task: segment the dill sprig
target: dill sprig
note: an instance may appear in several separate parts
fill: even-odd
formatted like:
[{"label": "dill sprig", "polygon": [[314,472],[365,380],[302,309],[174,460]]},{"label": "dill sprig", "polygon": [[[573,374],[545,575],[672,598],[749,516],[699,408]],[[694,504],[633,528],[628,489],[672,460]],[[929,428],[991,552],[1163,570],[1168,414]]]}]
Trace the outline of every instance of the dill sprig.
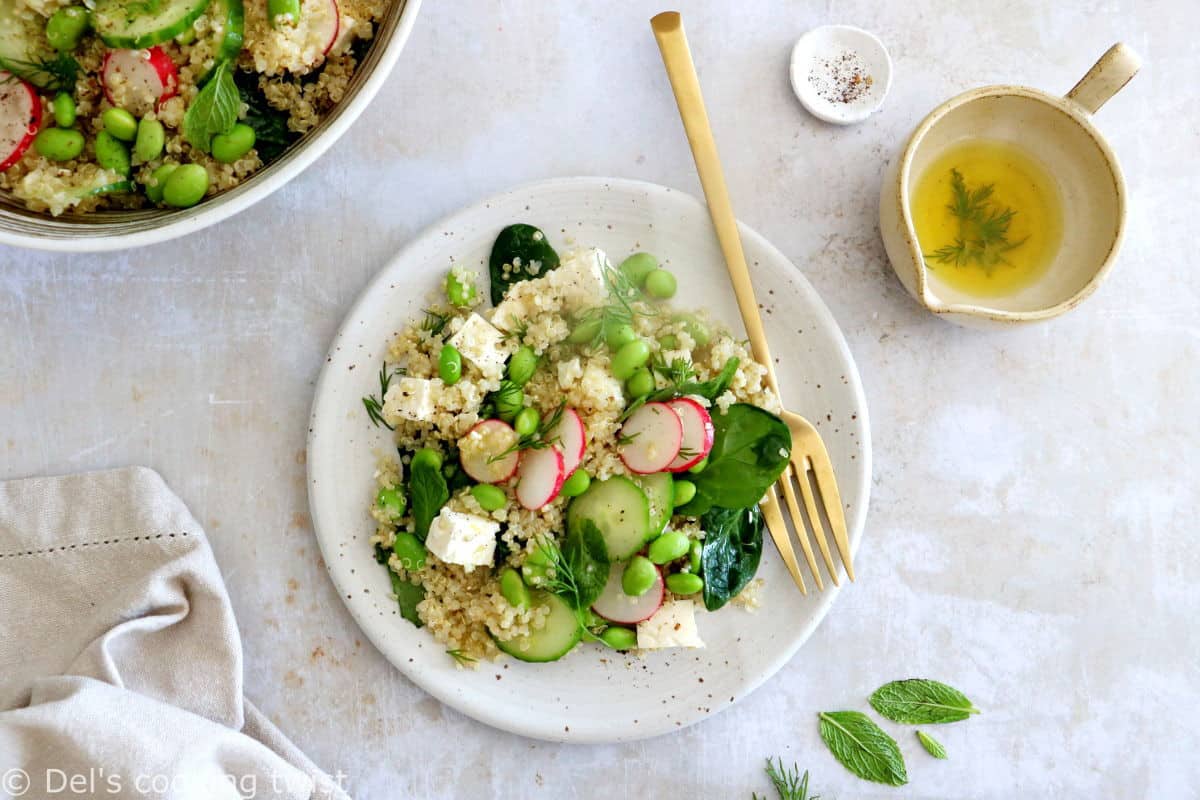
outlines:
[{"label": "dill sprig", "polygon": [[52,57],[28,61],[9,58],[4,59],[3,66],[13,75],[25,79],[46,91],[61,92],[73,92],[80,67],[76,59],[68,53],[58,53]]},{"label": "dill sprig", "polygon": [[380,392],[378,396],[374,395],[363,396],[362,401],[372,423],[377,426],[381,425],[389,430],[394,430],[394,427],[385,420],[382,413],[382,407],[392,379],[397,375],[403,374],[404,370],[398,367],[389,372],[387,362],[382,362],[379,373]]},{"label": "dill sprig", "polygon": [[449,649],[444,651],[459,664],[463,666],[469,666],[477,663],[477,659],[465,653],[460,649]]},{"label": "dill sprig", "polygon": [[440,336],[449,322],[450,315],[439,312],[433,309],[424,309],[425,318],[422,323],[422,330],[429,332],[433,336]]},{"label": "dill sprig", "polygon": [[543,449],[559,442],[559,438],[549,436],[550,432],[554,430],[561,421],[566,407],[565,399],[553,412],[550,416],[540,422],[537,428],[533,433],[520,437],[511,445],[499,453],[489,457],[488,463],[493,463],[516,451],[534,449]]},{"label": "dill sprig", "polygon": [[963,176],[957,169],[951,169],[952,200],[946,207],[959,223],[959,234],[953,242],[923,255],[927,261],[958,266],[976,263],[990,270],[1001,264],[1008,264],[1005,254],[1025,243],[1027,237],[1012,243],[1008,238],[1010,226],[1016,213],[1012,208],[999,208],[993,199],[994,185],[988,184],[969,190]]},{"label": "dill sprig", "polygon": [[[768,757],[766,771],[779,796],[780,800],[819,800],[819,795],[808,795],[809,774],[807,770],[801,775],[797,765],[793,764],[790,770],[785,769],[781,757],[776,763]],[[754,792],[752,800],[766,800]]]}]

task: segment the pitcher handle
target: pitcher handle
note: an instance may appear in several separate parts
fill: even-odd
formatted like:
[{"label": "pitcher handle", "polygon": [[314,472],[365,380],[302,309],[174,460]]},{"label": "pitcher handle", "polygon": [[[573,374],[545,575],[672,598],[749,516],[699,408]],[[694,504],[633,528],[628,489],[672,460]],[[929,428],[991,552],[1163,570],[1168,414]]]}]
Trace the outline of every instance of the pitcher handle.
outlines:
[{"label": "pitcher handle", "polygon": [[1112,46],[1091,68],[1067,94],[1066,98],[1078,104],[1089,114],[1093,114],[1132,79],[1141,67],[1141,59],[1135,51],[1123,43],[1117,43]]}]

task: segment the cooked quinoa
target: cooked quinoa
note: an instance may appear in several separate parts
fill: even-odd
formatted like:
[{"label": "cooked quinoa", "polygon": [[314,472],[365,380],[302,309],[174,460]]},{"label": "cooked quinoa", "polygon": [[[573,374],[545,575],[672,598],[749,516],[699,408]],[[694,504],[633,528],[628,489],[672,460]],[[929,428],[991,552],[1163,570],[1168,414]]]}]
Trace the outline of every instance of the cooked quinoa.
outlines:
[{"label": "cooked quinoa", "polygon": [[[422,447],[437,450],[450,462],[457,456],[460,439],[495,410],[484,407],[501,387],[502,375],[463,359],[461,380],[451,386],[439,379],[439,359],[445,345],[477,314],[490,316],[492,324],[507,330],[503,345],[505,358],[523,344],[540,356],[536,370],[522,388],[524,405],[537,409],[544,419],[564,404],[577,411],[586,429],[586,448],[579,466],[595,481],[632,474],[618,453],[623,414],[631,402],[622,381],[614,377],[609,348],[565,341],[580,319],[580,307],[567,291],[556,289],[550,274],[512,286],[501,308],[523,308],[520,319],[498,319],[503,310],[485,310],[478,290],[471,301],[457,307],[432,299],[425,319],[413,320],[389,343],[385,363],[386,374],[398,375],[381,399],[381,417],[393,429],[396,451],[380,455],[376,492],[402,487],[412,453]],[[371,543],[397,577],[422,586],[425,594],[415,609],[428,631],[463,665],[501,655],[495,640],[508,640],[540,629],[547,611],[543,606],[521,611],[502,596],[498,578],[504,567],[519,569],[544,541],[561,542],[569,499],[561,494],[539,509],[529,510],[516,501],[517,478],[496,484],[508,500],[500,510],[485,511],[467,486],[454,491],[444,507],[501,523],[495,563],[472,567],[445,562],[429,551],[423,568],[409,571],[391,551],[398,533],[415,530],[411,507],[401,518],[390,515],[372,496],[371,513],[377,525]],[[712,380],[734,358],[739,363],[726,391],[708,406],[712,415],[724,414],[732,403],[746,403],[777,413],[780,403],[766,384],[766,370],[752,358],[745,344],[701,312],[688,319],[666,303],[656,303],[652,312],[632,316],[636,334],[652,348],[651,362],[662,364],[690,362],[696,382]],[[404,409],[415,401],[404,387],[407,378],[433,388],[419,420]],[[696,518],[674,515],[666,527],[695,541],[706,537]],[[761,580],[755,580],[737,597],[737,605],[754,609]],[[450,279],[474,287],[480,276],[456,266]],[[697,320],[712,334],[704,344],[692,337]],[[658,389],[668,386],[668,378],[653,372]],[[666,592],[666,601],[684,600]]]},{"label": "cooked quinoa", "polygon": [[[393,0],[302,0],[300,24],[273,26],[268,19],[267,0],[215,0],[180,34],[151,48],[134,51],[111,47],[89,29],[70,53],[56,53],[45,33],[52,14],[72,5],[68,0],[0,0],[0,26],[0,80],[28,80],[41,106],[41,130],[56,127],[54,100],[62,92],[74,101],[76,120],[66,128],[81,132],[85,145],[76,157],[54,160],[41,152],[36,140],[0,176],[0,194],[19,201],[32,211],[60,214],[171,205],[162,196],[167,171],[155,172],[165,165],[197,164],[208,174],[202,197],[210,197],[240,184],[316,125],[343,99],[364,49]],[[230,64],[241,98],[237,119],[255,129],[257,142],[250,149],[223,160],[193,144],[185,134],[184,116],[221,58],[228,56],[227,23],[228,3],[244,4],[243,45]],[[130,112],[135,119],[161,122],[165,133],[162,149],[152,158],[140,159],[131,141],[124,146],[133,153],[128,174],[98,164],[97,137],[105,130],[104,113],[115,106]],[[117,51],[148,62],[153,57],[166,57],[175,70],[164,91],[129,79],[118,69],[105,69],[106,56]],[[337,32],[330,50],[324,54],[307,26],[324,26]],[[26,49],[22,58],[5,58],[4,41],[20,40]],[[58,74],[65,56],[78,64],[73,80]],[[48,75],[41,66],[58,64]],[[81,0],[94,9],[95,0]]]}]

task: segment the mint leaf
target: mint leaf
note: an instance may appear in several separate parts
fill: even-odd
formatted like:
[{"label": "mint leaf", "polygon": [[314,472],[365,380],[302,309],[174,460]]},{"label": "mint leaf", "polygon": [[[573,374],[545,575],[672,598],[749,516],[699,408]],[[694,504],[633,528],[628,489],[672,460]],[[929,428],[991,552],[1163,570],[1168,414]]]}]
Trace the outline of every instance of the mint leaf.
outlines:
[{"label": "mint leaf", "polygon": [[851,772],[863,779],[893,786],[900,786],[907,783],[907,775],[902,755],[895,741],[861,712],[851,711],[819,712],[820,735],[838,761]]},{"label": "mint leaf", "polygon": [[426,537],[433,519],[438,515],[441,509],[450,498],[450,494],[447,483],[439,467],[435,466],[428,462],[413,460],[409,489],[415,526],[415,535],[423,541]]},{"label": "mint leaf", "polygon": [[920,742],[927,752],[933,757],[939,759],[946,759],[948,756],[943,746],[937,741],[922,731],[918,730],[916,734]]},{"label": "mint leaf", "polygon": [[870,704],[876,711],[889,720],[907,724],[935,724],[959,721],[979,712],[965,695],[950,686],[928,679],[908,679],[888,683],[876,690],[870,697]]},{"label": "mint leaf", "polygon": [[603,590],[609,575],[610,561],[602,533],[592,520],[585,519],[578,527],[568,529],[562,548],[562,555],[573,578],[574,588],[573,597],[564,598],[577,610],[588,609]]},{"label": "mint leaf", "polygon": [[424,625],[417,613],[416,605],[424,599],[425,592],[423,587],[402,579],[393,571],[389,567],[388,571],[394,593],[398,602],[401,616],[419,628]]},{"label": "mint leaf", "polygon": [[199,92],[185,113],[184,122],[184,135],[189,144],[205,152],[210,152],[212,138],[219,134],[229,133],[237,122],[241,106],[241,96],[232,74],[230,62],[223,60],[214,68],[208,81]]}]

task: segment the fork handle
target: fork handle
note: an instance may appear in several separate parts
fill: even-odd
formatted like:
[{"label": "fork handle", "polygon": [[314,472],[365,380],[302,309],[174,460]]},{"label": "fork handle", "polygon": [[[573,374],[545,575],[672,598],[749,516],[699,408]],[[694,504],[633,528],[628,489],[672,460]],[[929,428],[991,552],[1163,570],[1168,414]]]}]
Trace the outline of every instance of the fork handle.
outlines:
[{"label": "fork handle", "polygon": [[710,214],[736,296],[743,323],[748,335],[753,356],[766,368],[770,387],[778,394],[778,388],[767,341],[726,184],[702,95],[701,89],[679,12],[663,12],[652,18],[651,23],[674,94],[706,199]]}]

